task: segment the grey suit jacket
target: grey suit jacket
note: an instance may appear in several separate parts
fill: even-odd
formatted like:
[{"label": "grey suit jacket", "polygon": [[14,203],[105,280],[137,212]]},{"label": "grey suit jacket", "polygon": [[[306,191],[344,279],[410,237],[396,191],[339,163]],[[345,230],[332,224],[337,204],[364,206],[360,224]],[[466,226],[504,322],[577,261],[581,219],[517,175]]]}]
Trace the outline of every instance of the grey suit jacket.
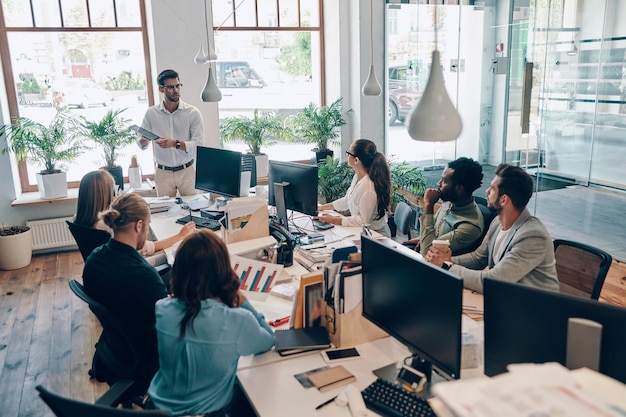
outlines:
[{"label": "grey suit jacket", "polygon": [[559,291],[559,285],[557,274],[552,240],[544,225],[525,208],[512,226],[507,238],[503,243],[504,249],[499,259],[493,259],[494,245],[501,226],[499,219],[494,219],[485,238],[480,247],[473,252],[466,254],[452,257],[450,272],[462,278],[465,287],[483,293],[483,279],[490,278],[519,283],[549,290]]}]

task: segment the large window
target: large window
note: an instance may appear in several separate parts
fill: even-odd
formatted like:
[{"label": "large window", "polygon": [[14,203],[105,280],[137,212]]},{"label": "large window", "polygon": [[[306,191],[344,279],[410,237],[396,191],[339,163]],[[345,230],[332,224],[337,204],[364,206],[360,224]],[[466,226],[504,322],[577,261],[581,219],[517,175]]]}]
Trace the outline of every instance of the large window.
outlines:
[{"label": "large window", "polygon": [[[310,103],[323,104],[324,91],[323,60],[323,25],[321,0],[213,0],[213,20],[216,52],[218,56],[217,67],[218,84],[224,97],[219,104],[220,118],[241,115],[251,116],[255,109],[274,111],[281,118],[302,109]],[[312,155],[310,144],[279,143],[269,149],[263,149],[272,159],[285,160],[309,159]],[[230,142],[225,146],[231,149],[245,151],[244,143]]]},{"label": "large window", "polygon": [[[139,124],[148,106],[150,87],[147,81],[151,79],[145,65],[149,61],[146,50],[147,38],[143,23],[144,0],[58,0],[2,0],[0,4],[0,17],[4,23],[4,30],[0,30],[0,47],[10,115],[26,117],[47,125],[59,107],[68,107],[71,116],[82,116],[96,122],[111,108],[126,108],[122,116]],[[71,186],[75,186],[85,173],[105,164],[99,150],[95,149],[84,153],[65,168]],[[137,154],[146,175],[152,168],[152,155],[148,152],[139,152],[137,145],[133,144],[120,151],[119,166],[128,167],[132,154]],[[22,192],[36,191],[35,173],[43,167],[21,161],[19,165]]]}]

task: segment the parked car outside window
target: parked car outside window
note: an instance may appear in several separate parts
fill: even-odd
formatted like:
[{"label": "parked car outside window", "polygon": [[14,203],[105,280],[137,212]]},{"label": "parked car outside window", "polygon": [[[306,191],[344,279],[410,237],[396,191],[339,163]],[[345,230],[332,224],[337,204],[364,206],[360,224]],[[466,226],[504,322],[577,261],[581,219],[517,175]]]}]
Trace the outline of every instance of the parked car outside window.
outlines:
[{"label": "parked car outside window", "polygon": [[408,66],[392,66],[388,68],[388,83],[389,105],[388,121],[389,125],[393,125],[397,121],[404,122],[409,112],[417,103],[421,96],[417,75],[417,71]]},{"label": "parked car outside window", "polygon": [[55,107],[68,106],[75,106],[82,109],[92,106],[108,106],[111,100],[109,92],[92,81],[88,79],[66,79],[58,82],[53,85],[53,98]]}]

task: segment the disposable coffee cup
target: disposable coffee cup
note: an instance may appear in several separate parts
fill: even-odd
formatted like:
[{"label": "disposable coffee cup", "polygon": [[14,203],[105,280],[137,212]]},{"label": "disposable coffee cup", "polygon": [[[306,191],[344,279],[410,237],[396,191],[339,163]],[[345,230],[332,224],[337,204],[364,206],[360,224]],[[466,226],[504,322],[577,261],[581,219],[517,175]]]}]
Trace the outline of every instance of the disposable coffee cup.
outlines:
[{"label": "disposable coffee cup", "polygon": [[449,241],[447,240],[433,240],[432,245],[432,247],[442,252],[447,252],[449,248]]}]

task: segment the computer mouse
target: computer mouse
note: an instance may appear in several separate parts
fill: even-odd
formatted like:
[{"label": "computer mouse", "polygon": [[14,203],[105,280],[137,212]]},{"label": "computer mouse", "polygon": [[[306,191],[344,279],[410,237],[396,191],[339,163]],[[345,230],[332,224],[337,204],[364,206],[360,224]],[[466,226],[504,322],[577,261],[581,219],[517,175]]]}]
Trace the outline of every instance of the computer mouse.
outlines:
[{"label": "computer mouse", "polygon": [[176,197],[175,200],[176,204],[182,204],[183,202],[182,198],[180,197]]}]

